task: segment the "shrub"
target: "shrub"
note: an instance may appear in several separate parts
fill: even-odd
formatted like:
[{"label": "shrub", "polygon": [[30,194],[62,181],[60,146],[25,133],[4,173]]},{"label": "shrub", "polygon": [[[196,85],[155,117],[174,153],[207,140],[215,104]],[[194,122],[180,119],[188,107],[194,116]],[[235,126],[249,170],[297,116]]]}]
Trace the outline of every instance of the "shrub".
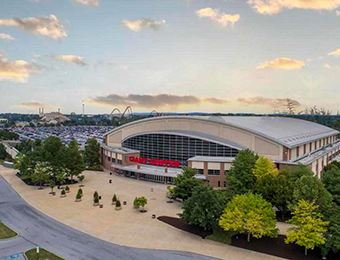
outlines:
[{"label": "shrub", "polygon": [[99,197],[95,197],[94,199],[94,203],[99,203]]},{"label": "shrub", "polygon": [[119,199],[116,201],[116,207],[121,207],[121,203]]},{"label": "shrub", "polygon": [[99,201],[99,196],[97,191],[95,191],[93,197],[94,195],[94,200],[97,198]]},{"label": "shrub", "polygon": [[82,195],[79,191],[76,196],[76,199],[81,199],[82,197]]},{"label": "shrub", "polygon": [[67,191],[71,190],[70,189],[69,186],[66,186],[65,189]]},{"label": "shrub", "polygon": [[66,194],[65,190],[62,190],[61,193],[61,195],[66,195]]},{"label": "shrub", "polygon": [[83,192],[81,188],[78,189],[78,195],[79,193],[82,197],[83,196]]},{"label": "shrub", "polygon": [[101,165],[93,165],[95,166],[91,166],[87,167],[87,170],[96,171],[103,171],[103,169]]},{"label": "shrub", "polygon": [[116,202],[117,201],[117,197],[116,194],[114,194],[112,200],[112,202]]}]

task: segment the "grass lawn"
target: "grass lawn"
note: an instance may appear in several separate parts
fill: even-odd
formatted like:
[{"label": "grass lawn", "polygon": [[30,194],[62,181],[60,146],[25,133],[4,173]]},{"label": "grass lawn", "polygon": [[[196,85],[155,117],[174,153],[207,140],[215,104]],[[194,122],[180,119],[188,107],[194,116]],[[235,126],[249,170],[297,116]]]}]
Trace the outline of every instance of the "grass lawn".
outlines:
[{"label": "grass lawn", "polygon": [[4,164],[4,160],[0,160],[0,165],[3,165]]},{"label": "grass lawn", "polygon": [[0,239],[6,239],[11,238],[17,236],[17,233],[12,230],[5,225],[6,224],[0,223]]},{"label": "grass lawn", "polygon": [[28,260],[64,260],[64,259],[57,256],[42,248],[39,249],[39,254],[36,253],[36,248],[30,250],[25,252],[25,254]]},{"label": "grass lawn", "polygon": [[213,234],[206,237],[207,239],[212,240],[216,242],[218,242],[230,245],[231,244],[231,240],[232,236],[236,235],[237,233],[238,232],[231,231],[227,232],[222,229],[219,227],[214,227],[213,230]]}]

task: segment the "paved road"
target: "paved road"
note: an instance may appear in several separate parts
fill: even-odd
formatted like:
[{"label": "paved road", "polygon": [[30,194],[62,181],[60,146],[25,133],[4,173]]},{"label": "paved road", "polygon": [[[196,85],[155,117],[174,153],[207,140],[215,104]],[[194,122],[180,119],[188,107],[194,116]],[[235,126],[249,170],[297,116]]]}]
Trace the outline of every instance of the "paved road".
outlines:
[{"label": "paved road", "polygon": [[0,220],[14,230],[20,233],[20,237],[6,241],[0,241],[0,259],[7,257],[13,254],[21,253],[38,245],[69,260],[125,260],[188,260],[192,259],[199,260],[206,260],[211,258],[199,255],[181,252],[130,248],[109,243],[76,230],[57,221],[47,216],[26,203],[4,179],[0,174]]}]

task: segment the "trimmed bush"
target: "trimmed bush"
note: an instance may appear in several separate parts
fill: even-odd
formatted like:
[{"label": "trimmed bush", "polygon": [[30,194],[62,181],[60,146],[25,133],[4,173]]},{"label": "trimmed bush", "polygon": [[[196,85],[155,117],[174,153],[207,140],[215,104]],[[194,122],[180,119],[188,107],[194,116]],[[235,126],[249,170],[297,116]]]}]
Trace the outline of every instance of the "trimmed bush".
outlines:
[{"label": "trimmed bush", "polygon": [[112,200],[112,202],[116,202],[117,201],[117,197],[116,194],[114,194]]},{"label": "trimmed bush", "polygon": [[69,186],[66,186],[65,189],[66,193],[69,193],[70,191],[70,190]]},{"label": "trimmed bush", "polygon": [[76,196],[76,199],[79,200],[83,197],[82,196],[81,193],[78,192]]},{"label": "trimmed bush", "polygon": [[97,197],[98,202],[99,200],[99,196],[97,191],[95,191],[93,197],[94,195],[94,201]]},{"label": "trimmed bush", "polygon": [[116,203],[116,207],[121,207],[121,203],[120,200],[117,200]]},{"label": "trimmed bush", "polygon": [[79,193],[82,197],[83,195],[83,191],[80,187],[78,190],[78,195]]}]

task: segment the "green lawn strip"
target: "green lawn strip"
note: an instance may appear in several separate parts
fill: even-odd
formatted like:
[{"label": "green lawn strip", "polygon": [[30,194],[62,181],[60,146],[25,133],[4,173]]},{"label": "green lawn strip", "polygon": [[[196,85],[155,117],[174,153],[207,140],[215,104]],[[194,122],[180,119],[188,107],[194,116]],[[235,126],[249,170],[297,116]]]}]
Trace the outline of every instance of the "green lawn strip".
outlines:
[{"label": "green lawn strip", "polygon": [[47,260],[45,259],[52,260],[66,260],[42,248],[39,249],[39,254],[36,253],[36,248],[33,249],[29,250],[25,252],[25,254],[28,260]]},{"label": "green lawn strip", "polygon": [[212,240],[213,241],[222,243],[230,245],[231,244],[231,240],[232,236],[236,235],[238,233],[233,231],[226,232],[228,231],[225,231],[219,227],[214,227],[213,230],[213,234],[206,237],[206,239]]},{"label": "green lawn strip", "polygon": [[1,223],[0,224],[0,239],[7,239],[12,238],[17,236],[18,234],[6,226],[5,224]]}]

